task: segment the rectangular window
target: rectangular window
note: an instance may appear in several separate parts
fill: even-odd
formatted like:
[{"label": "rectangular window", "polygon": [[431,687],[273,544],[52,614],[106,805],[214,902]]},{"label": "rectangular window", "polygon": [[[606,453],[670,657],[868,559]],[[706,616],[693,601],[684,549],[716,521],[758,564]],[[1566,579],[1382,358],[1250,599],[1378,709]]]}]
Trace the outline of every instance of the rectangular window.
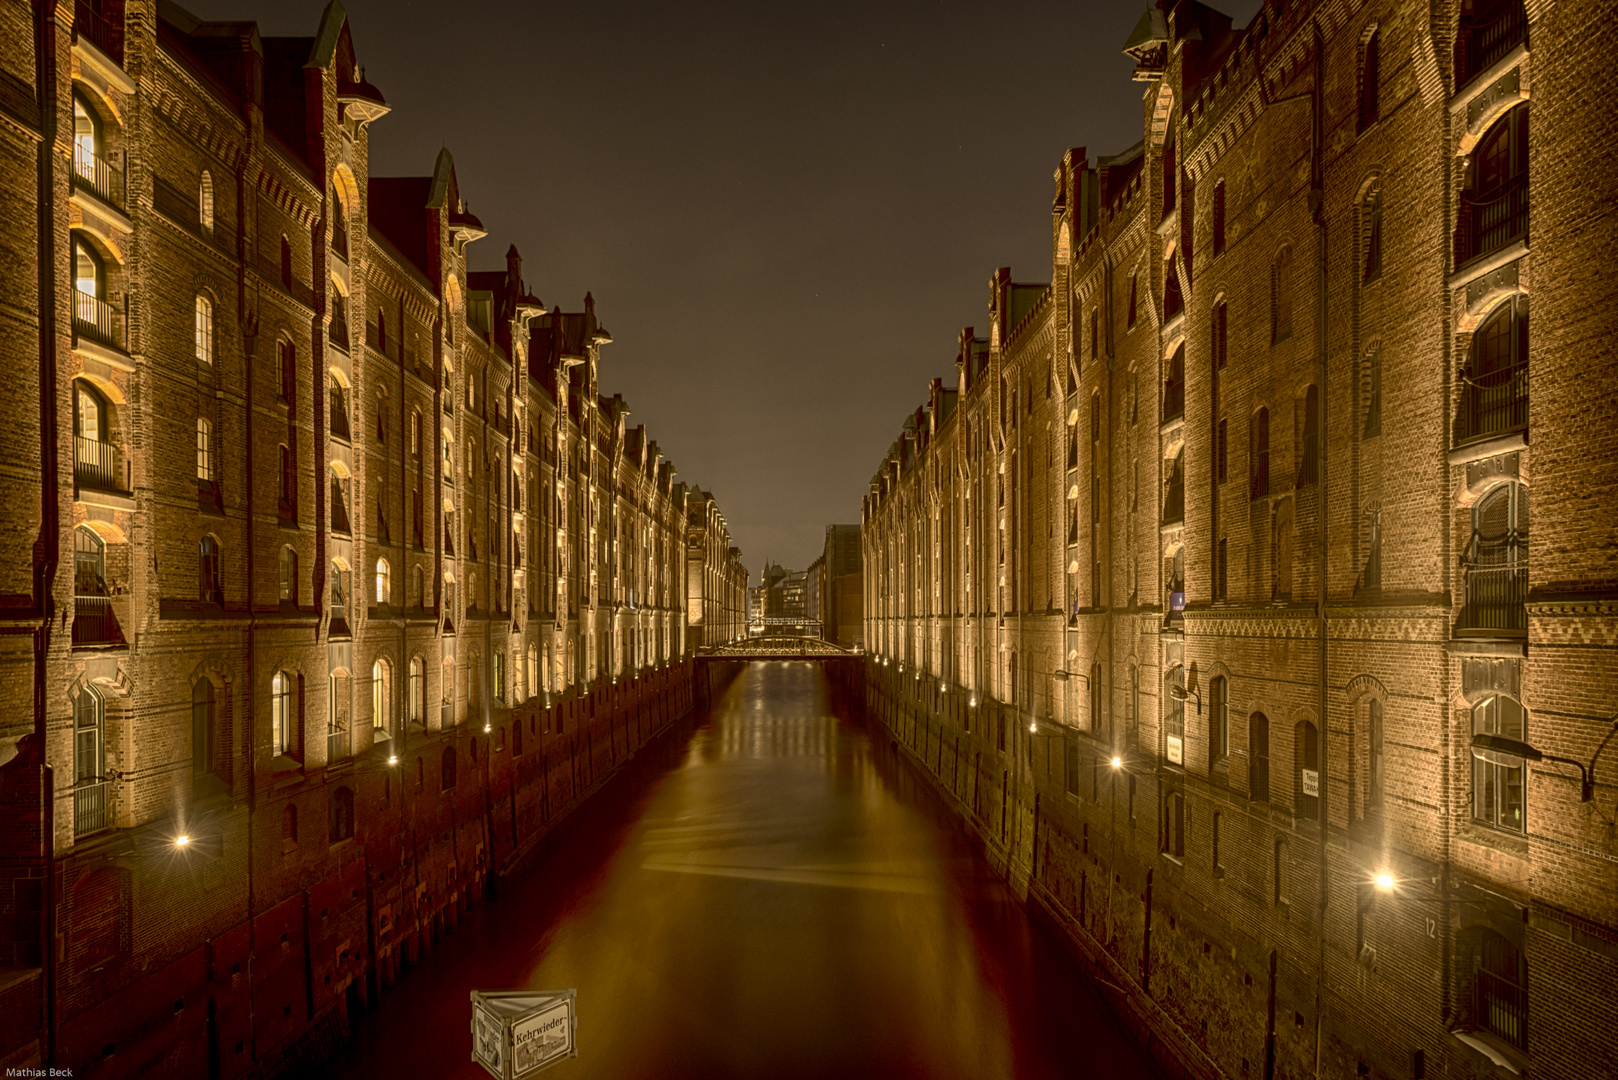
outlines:
[{"label": "rectangular window", "polygon": [[1361,66],[1361,77],[1358,116],[1358,128],[1361,132],[1376,122],[1379,117],[1379,30],[1373,30],[1362,45]]},{"label": "rectangular window", "polygon": [[497,652],[493,656],[494,664],[494,695],[497,700],[504,701],[505,697],[505,669],[503,653]]},{"label": "rectangular window", "polygon": [[1382,219],[1379,189],[1372,191],[1368,197],[1362,212],[1366,215],[1364,260],[1363,265],[1363,281],[1369,282],[1379,278],[1382,266]]},{"label": "rectangular window", "polygon": [[1228,598],[1227,564],[1227,538],[1222,538],[1217,542],[1215,568],[1215,579],[1214,583],[1215,599],[1224,600]]}]

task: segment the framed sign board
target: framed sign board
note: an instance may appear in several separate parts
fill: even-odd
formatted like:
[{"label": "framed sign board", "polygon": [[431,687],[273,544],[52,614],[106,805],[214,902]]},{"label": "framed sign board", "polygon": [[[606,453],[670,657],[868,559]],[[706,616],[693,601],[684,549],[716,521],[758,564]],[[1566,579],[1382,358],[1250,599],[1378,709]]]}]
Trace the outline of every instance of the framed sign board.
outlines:
[{"label": "framed sign board", "polygon": [[535,1074],[563,1060],[577,1056],[575,999],[576,989],[559,992],[512,991],[508,992],[471,992],[472,1059],[499,1080],[518,1080]]}]

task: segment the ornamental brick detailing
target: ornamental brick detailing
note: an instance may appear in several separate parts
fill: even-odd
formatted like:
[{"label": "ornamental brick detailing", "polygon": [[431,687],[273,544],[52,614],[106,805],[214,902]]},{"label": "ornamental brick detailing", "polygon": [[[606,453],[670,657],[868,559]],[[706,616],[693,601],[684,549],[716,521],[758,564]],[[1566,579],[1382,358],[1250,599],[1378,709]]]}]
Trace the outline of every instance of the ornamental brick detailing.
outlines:
[{"label": "ornamental brick detailing", "polygon": [[[1613,460],[1618,460],[1618,363],[1608,314],[1618,293],[1608,266],[1618,179],[1589,163],[1618,133],[1618,113],[1587,87],[1618,5],[1482,0],[1265,3],[1246,30],[1191,0],[1167,0],[1144,17],[1128,45],[1142,87],[1140,144],[1112,157],[1069,150],[1057,165],[1050,266],[1025,286],[1003,267],[990,276],[987,332],[962,331],[953,391],[933,385],[874,473],[862,505],[868,710],[931,777],[1016,885],[1058,924],[1133,1026],[1195,1076],[1618,1076],[1618,847],[1612,687],[1618,684]],[[1526,741],[1547,760],[1483,762],[1469,748],[1475,734]],[[1593,800],[1582,801],[1577,767],[1550,758],[1594,765]]]},{"label": "ornamental brick detailing", "polygon": [[390,107],[365,76],[342,5],[333,0],[308,38],[263,38],[253,23],[207,23],[153,0],[56,5],[0,0],[0,158],[13,204],[0,238],[0,339],[7,357],[0,586],[0,936],[0,1066],[71,1066],[77,1075],[263,1076],[320,1049],[569,811],[692,704],[694,647],[740,634],[745,574],[712,494],[687,487],[623,401],[597,385],[606,332],[588,295],[569,312],[529,295],[515,245],[499,271],[469,272],[466,247],[484,237],[445,150],[422,177],[370,176],[369,133]]}]

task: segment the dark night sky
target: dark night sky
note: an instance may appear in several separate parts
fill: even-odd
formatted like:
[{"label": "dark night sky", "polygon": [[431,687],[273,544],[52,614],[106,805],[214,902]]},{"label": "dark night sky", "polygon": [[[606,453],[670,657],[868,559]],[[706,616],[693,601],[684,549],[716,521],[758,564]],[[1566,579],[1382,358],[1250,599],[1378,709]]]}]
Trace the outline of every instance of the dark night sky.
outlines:
[{"label": "dark night sky", "polygon": [[[602,390],[621,394],[686,482],[714,491],[755,580],[766,558],[802,569],[819,553],[826,524],[858,521],[860,496],[908,412],[923,402],[929,377],[952,379],[956,331],[987,326],[987,284],[995,266],[1010,265],[1017,280],[1048,280],[1052,173],[1067,146],[1114,154],[1140,139],[1142,91],[1120,49],[1145,5],[1143,0],[994,3],[637,5],[353,0],[347,3],[358,58],[394,110],[371,128],[372,175],[428,174],[441,144],[453,151],[464,200],[492,232],[470,249],[473,269],[501,267],[508,243],[518,244],[530,289],[548,305],[577,311],[588,289],[616,342],[603,350]],[[325,0],[193,0],[181,4],[206,19],[256,19],[265,35],[313,36]],[[1243,26],[1261,0],[1213,0]]]}]

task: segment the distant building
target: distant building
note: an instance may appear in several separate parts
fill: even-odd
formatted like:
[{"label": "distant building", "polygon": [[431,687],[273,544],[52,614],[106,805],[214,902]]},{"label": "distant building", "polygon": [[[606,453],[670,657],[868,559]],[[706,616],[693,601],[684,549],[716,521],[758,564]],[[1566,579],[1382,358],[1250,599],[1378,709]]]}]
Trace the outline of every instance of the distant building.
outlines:
[{"label": "distant building", "polygon": [[815,563],[822,568],[817,585],[816,616],[820,623],[820,636],[825,640],[848,647],[863,646],[863,580],[860,548],[861,527],[856,524],[827,526],[823,553]]}]

